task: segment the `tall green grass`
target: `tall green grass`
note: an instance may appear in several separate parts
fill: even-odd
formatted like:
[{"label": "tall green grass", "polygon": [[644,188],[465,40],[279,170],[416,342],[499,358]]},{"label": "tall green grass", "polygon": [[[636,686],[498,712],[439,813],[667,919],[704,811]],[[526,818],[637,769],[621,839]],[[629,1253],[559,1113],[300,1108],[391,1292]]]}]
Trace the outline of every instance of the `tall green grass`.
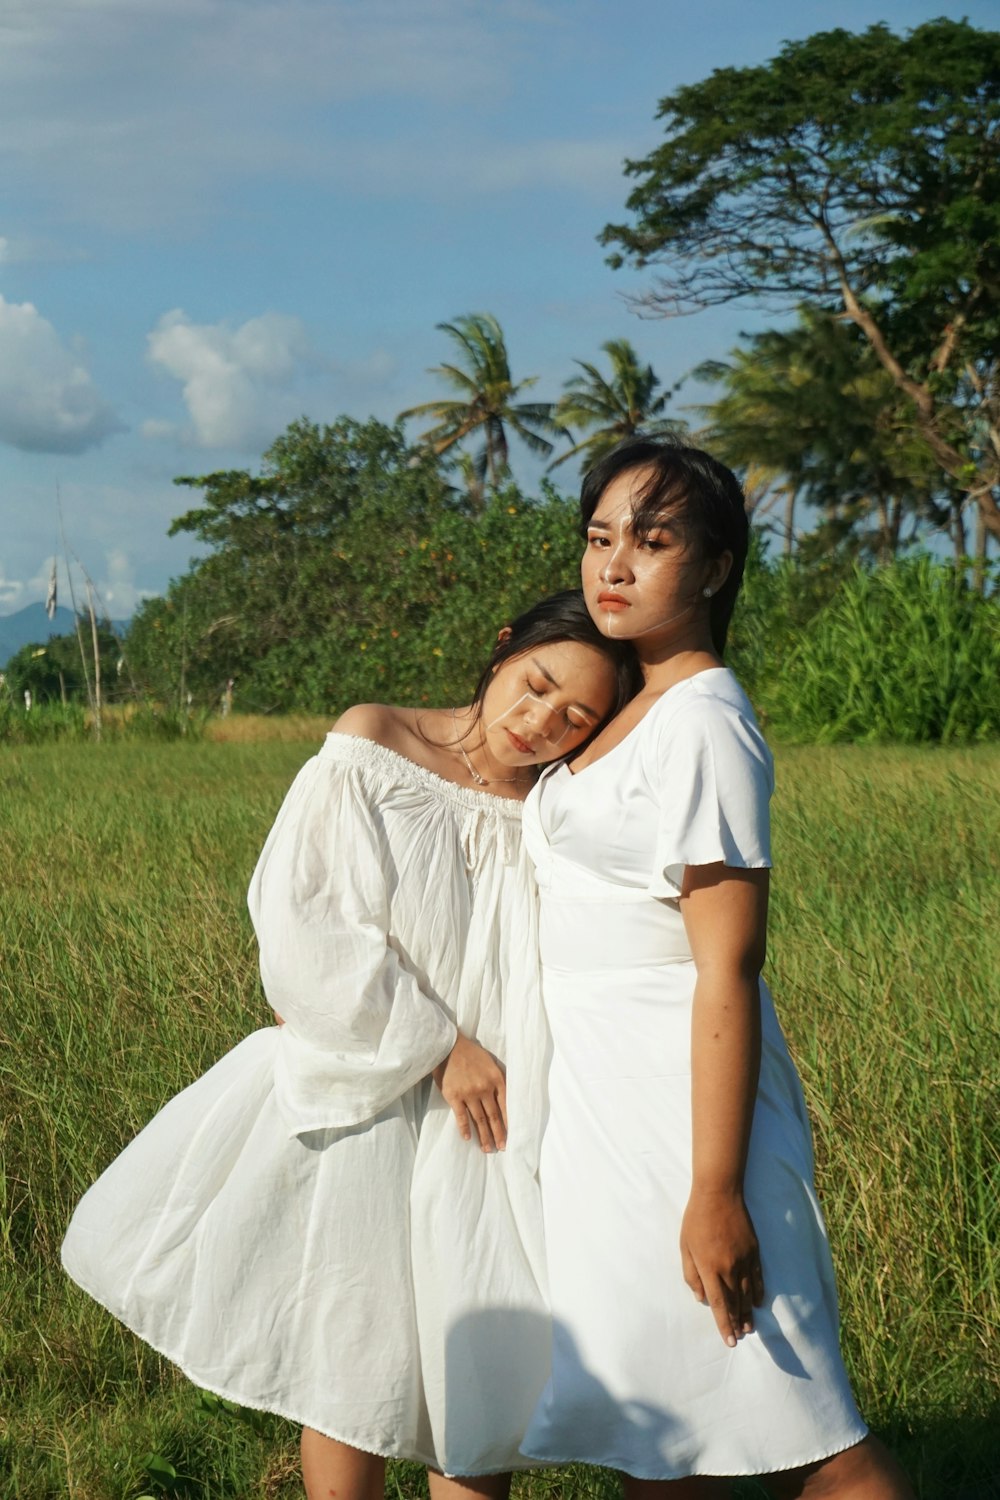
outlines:
[{"label": "tall green grass", "polygon": [[80,703],[38,705],[27,711],[6,693],[0,697],[0,744],[35,744],[61,739],[81,739],[86,737],[89,727],[86,709]]},{"label": "tall green grass", "polygon": [[[27,711],[8,695],[0,697],[0,745],[33,745],[62,741],[87,741],[96,739],[93,712],[82,703],[39,703]],[[201,738],[210,717],[206,710],[184,711],[149,702],[104,705],[101,715],[100,740],[168,740]]]},{"label": "tall green grass", "polygon": [[[750,634],[750,647],[765,659],[756,663],[755,684],[760,705],[777,732],[796,741],[810,743],[875,742],[906,744],[972,742],[1000,738],[1000,601],[971,592],[947,565],[921,556],[872,571],[856,569],[812,616],[782,631],[782,588],[770,579],[769,609]],[[773,659],[769,634],[775,631],[784,648],[781,661]],[[786,568],[785,591],[796,576]]]},{"label": "tall green grass", "polygon": [[[0,1495],[25,1500],[134,1500],[142,1494],[284,1499],[299,1494],[295,1432],[279,1419],[245,1416],[211,1404],[63,1278],[57,1248],[73,1205],[90,1181],[161,1104],[249,1030],[267,1020],[243,893],[265,832],[309,744],[120,743],[0,749],[0,943],[2,1187],[0,1191]],[[805,1084],[815,1124],[820,1189],[826,1205],[842,1294],[845,1349],[864,1412],[901,1452],[925,1500],[986,1500],[1000,1460],[994,1420],[999,1392],[997,975],[1000,971],[1000,891],[994,869],[1000,838],[1000,750],[907,751],[847,748],[783,750],[775,812],[776,876],[769,975]],[[524,1497],[614,1494],[609,1476],[572,1469],[518,1480]],[[401,1464],[390,1471],[389,1495],[421,1494],[419,1471]]]},{"label": "tall green grass", "polygon": [[[780,758],[775,837],[776,869],[770,976],[803,1078],[814,1122],[820,1186],[831,1228],[843,1302],[846,1352],[872,1421],[938,1448],[920,1459],[937,1495],[960,1493],[963,1467],[1000,1398],[1000,1195],[1000,882],[997,877],[1000,818],[998,751],[909,751],[853,747],[839,750],[786,749]],[[976,1477],[981,1484],[1000,1467],[1000,1441],[992,1437],[990,1467]]]}]

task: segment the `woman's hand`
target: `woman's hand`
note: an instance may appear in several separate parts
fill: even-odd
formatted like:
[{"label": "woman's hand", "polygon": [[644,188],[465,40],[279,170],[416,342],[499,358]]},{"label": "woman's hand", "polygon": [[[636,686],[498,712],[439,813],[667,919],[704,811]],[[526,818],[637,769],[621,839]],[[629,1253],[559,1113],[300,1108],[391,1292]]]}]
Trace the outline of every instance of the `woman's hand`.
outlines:
[{"label": "woman's hand", "polygon": [[464,1139],[471,1140],[474,1126],[482,1151],[487,1152],[505,1149],[507,1134],[505,1075],[501,1066],[491,1054],[477,1043],[459,1033],[456,1043],[447,1057],[433,1072],[434,1081],[454,1113],[458,1128]]},{"label": "woman's hand", "polygon": [[757,1237],[741,1194],[729,1192],[692,1192],[682,1221],[680,1241],[684,1278],[698,1300],[710,1306],[721,1336],[730,1347],[735,1347],[739,1338],[753,1330],[753,1307],[763,1303],[764,1289]]}]

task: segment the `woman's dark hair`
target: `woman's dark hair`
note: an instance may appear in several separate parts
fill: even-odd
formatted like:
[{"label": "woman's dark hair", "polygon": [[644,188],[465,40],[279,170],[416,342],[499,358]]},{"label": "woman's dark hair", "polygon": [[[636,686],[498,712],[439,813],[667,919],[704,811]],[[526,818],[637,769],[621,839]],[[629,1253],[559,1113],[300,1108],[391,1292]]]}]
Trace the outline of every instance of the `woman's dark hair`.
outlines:
[{"label": "woman's dark hair", "polygon": [[606,487],[622,473],[639,468],[651,471],[639,493],[631,524],[637,537],[643,538],[665,517],[676,523],[688,543],[707,561],[730,551],[733,561],[727,579],[711,599],[709,611],[712,640],[718,655],[723,656],[729,624],[743,577],[749,540],[749,525],[742,486],[728,467],[698,448],[638,437],[621,443],[589,470],[583,481],[580,504],[584,535]]},{"label": "woman's dark hair", "polygon": [[495,644],[485,669],[476,685],[472,701],[477,717],[481,712],[484,696],[496,669],[509,660],[546,644],[569,641],[593,647],[609,658],[615,667],[616,687],[614,702],[604,722],[618,713],[642,686],[642,678],[636,654],[628,642],[611,641],[598,630],[587,609],[581,590],[566,590],[539,600],[510,623],[509,634]]}]

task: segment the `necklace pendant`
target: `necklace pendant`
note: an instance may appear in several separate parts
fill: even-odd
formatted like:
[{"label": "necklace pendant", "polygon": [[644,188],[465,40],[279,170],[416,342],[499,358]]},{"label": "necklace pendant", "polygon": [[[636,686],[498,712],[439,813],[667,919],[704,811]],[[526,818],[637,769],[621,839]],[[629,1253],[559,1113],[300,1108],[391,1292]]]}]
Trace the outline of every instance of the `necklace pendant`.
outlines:
[{"label": "necklace pendant", "polygon": [[[522,781],[522,777],[518,775],[506,778],[488,778],[477,771],[465,749],[460,736],[456,741],[460,755],[470,777],[475,785],[479,787],[485,787],[496,784],[515,784]],[[452,723],[455,724],[456,712],[453,707],[451,714]]]}]

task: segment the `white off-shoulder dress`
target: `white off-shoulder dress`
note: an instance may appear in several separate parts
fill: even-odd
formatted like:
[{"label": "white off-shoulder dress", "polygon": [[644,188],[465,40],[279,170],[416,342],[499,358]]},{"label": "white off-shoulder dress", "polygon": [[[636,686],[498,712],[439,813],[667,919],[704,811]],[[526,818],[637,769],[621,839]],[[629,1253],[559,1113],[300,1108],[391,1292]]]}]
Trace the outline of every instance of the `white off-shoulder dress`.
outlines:
[{"label": "white off-shoulder dress", "polygon": [[[455,1475],[525,1466],[517,1447],[548,1372],[550,1326],[540,1285],[544,1269],[536,1172],[546,1035],[538,997],[536,924],[531,874],[521,843],[521,806],[482,791],[460,788],[369,741],[333,733],[294,781],[267,840],[248,893],[267,998],[286,1024],[253,1033],[162,1110],[95,1183],[76,1210],[62,1249],[66,1271],[89,1293],[202,1387],[250,1407],[276,1412],[372,1453],[421,1459]],[[427,1076],[454,1044],[457,1025],[508,1066],[510,1135],[506,1152],[488,1155],[459,1136],[452,1114]]]},{"label": "white off-shoulder dress", "polygon": [[745,1182],[746,1199],[759,1238],[766,1295],[753,1332],[730,1349],[683,1280],[678,1234],[691,1183],[691,1017],[696,974],[678,902],[685,866],[719,862],[747,868],[770,866],[768,811],[773,765],[747,699],[729,671],[712,668],[669,689],[615,749],[574,774],[564,765],[544,776],[525,806],[525,838],[536,867],[541,896],[540,932],[544,1002],[554,1044],[540,1169],[554,1335],[552,1376],[523,1443],[524,1452],[545,1461],[586,1460],[650,1479],[764,1473],[813,1461],[855,1444],[865,1435],[839,1354],[836,1294],[826,1234],[814,1190],[810,1134],[801,1091],[765,984],[760,983],[763,1053]]}]

